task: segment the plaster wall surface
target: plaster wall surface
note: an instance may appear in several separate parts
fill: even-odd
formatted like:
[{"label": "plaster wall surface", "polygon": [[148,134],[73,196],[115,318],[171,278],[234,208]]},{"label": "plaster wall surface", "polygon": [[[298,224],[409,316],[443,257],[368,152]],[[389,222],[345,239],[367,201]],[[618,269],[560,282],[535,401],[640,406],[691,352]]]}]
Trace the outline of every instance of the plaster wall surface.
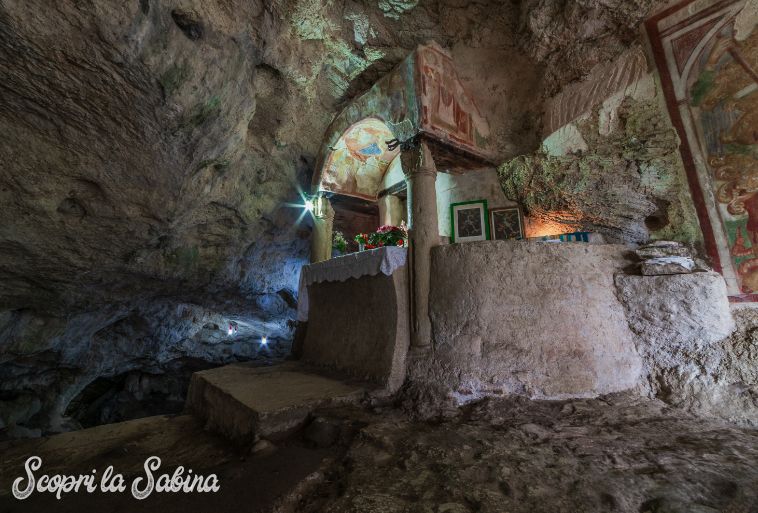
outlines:
[{"label": "plaster wall surface", "polygon": [[590,396],[634,388],[640,375],[641,363],[621,305],[614,295],[614,273],[626,265],[626,245],[553,244],[516,241],[488,241],[475,243],[440,246],[432,251],[432,280],[430,304],[434,348],[432,357],[414,362],[412,369],[414,379],[434,381],[452,389],[459,400],[490,394],[517,393],[536,398],[556,398]]},{"label": "plaster wall surface", "polygon": [[406,356],[409,344],[409,309],[407,267],[402,267],[389,277],[383,274],[348,279],[342,282],[320,282],[309,285],[309,320],[303,348],[303,360],[309,363],[342,371],[352,376],[381,384],[394,391],[405,380]]},{"label": "plaster wall surface", "polygon": [[441,172],[437,173],[436,185],[439,234],[444,237],[452,236],[450,209],[452,203],[477,200],[487,200],[488,208],[507,207],[516,206],[516,203],[507,199],[499,183],[496,169],[484,169],[477,171],[469,172],[465,174],[452,174]]},{"label": "plaster wall surface", "polygon": [[[518,205],[513,201],[509,200],[505,195],[498,179],[497,169],[491,168],[486,168],[461,174],[448,173],[445,168],[438,168],[435,184],[437,200],[437,208],[439,231],[439,235],[443,237],[451,237],[450,207],[451,203],[487,199],[488,208],[511,207]],[[386,189],[405,180],[400,159],[395,159],[388,169],[382,187]]]}]

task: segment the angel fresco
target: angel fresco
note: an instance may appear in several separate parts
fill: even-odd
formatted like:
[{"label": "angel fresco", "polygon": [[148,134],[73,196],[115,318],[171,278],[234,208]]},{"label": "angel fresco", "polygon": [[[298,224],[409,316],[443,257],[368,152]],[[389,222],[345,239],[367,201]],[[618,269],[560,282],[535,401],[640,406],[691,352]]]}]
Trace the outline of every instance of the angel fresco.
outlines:
[{"label": "angel fresco", "polygon": [[743,293],[758,292],[758,31],[753,30],[743,41],[737,41],[733,35],[733,31],[730,27],[716,36],[704,58],[705,62],[701,72],[690,90],[691,105],[699,109],[707,157],[716,189],[716,197],[722,211],[722,215],[729,240],[730,253],[736,264]]}]

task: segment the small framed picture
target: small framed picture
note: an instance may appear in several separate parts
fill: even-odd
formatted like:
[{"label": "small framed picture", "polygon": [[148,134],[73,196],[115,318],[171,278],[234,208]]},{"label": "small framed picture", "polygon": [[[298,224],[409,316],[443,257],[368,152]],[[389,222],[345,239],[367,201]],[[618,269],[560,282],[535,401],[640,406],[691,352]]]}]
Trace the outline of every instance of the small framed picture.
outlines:
[{"label": "small framed picture", "polygon": [[489,240],[490,236],[490,229],[488,221],[488,209],[486,200],[477,200],[450,204],[451,213],[451,225],[452,231],[451,238],[451,242],[467,242]]},{"label": "small framed picture", "polygon": [[490,216],[491,234],[493,240],[508,240],[515,239],[519,240],[524,238],[524,228],[523,217],[519,207],[509,207],[507,208],[494,208],[490,210]]}]

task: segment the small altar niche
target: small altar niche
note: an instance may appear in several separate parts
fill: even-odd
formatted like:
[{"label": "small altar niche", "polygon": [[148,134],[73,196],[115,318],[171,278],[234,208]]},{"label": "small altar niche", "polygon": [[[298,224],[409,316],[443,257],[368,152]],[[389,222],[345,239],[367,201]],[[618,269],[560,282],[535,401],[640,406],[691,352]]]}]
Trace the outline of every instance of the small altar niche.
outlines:
[{"label": "small altar niche", "polygon": [[[613,274],[625,266],[624,247],[583,244],[534,244],[527,242],[488,241],[484,227],[490,224],[487,208],[512,206],[503,195],[489,149],[489,127],[456,73],[451,56],[434,43],[419,48],[337,116],[328,129],[312,185],[314,216],[312,263],[301,271],[298,319],[306,325],[300,354],[307,363],[328,367],[396,390],[410,371],[416,380],[427,380],[462,394],[474,386],[474,394],[523,392],[542,398],[582,397],[628,389],[636,383],[641,364],[613,288]],[[367,251],[360,250],[332,259],[332,229],[340,230],[346,238],[377,230],[382,225],[407,223],[411,256],[402,243]],[[466,227],[455,234],[463,244],[446,244],[453,225]],[[414,348],[414,366],[405,365],[409,347]]]},{"label": "small altar niche", "polygon": [[[482,199],[492,208],[514,206],[504,195],[498,183],[495,160],[490,149],[488,123],[459,77],[450,54],[433,42],[419,47],[364,94],[351,102],[340,112],[327,129],[312,185],[312,195],[326,203],[314,229],[315,241],[312,262],[324,261],[332,256],[331,238],[333,232],[339,232],[347,240],[349,252],[358,249],[354,239],[357,234],[375,232],[380,226],[405,224],[412,230],[414,223],[411,196],[422,194],[435,200],[436,208],[424,209],[427,221],[437,221],[439,240],[432,243],[445,243],[451,235],[450,203]],[[423,192],[410,186],[410,176],[419,169],[404,169],[402,154],[424,145],[426,153],[423,174],[433,177],[437,188],[425,186]]]},{"label": "small altar niche", "polygon": [[407,221],[407,189],[399,157],[399,148],[389,149],[388,144],[394,137],[388,126],[378,118],[369,117],[356,123],[348,129],[332,149],[325,165],[328,169],[319,188],[320,194],[328,200],[334,212],[333,231],[341,233],[349,243],[348,251],[356,251],[358,247],[354,240],[355,236],[362,233],[372,233],[385,224],[398,226]]}]

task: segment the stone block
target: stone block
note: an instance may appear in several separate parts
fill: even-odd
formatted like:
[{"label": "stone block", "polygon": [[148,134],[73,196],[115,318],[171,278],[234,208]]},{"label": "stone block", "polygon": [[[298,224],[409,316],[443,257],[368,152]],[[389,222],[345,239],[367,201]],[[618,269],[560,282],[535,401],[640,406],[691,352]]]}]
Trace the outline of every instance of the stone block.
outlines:
[{"label": "stone block", "polygon": [[691,273],[695,268],[695,263],[692,258],[679,256],[669,256],[665,257],[651,258],[642,262],[640,266],[641,273],[646,276],[681,274]]},{"label": "stone block", "polygon": [[544,244],[520,241],[489,241],[436,247],[433,251],[431,312],[434,334],[434,361],[414,365],[414,376],[425,375],[454,389],[462,399],[493,393],[522,393],[537,398],[559,398],[597,395],[632,388],[637,382],[641,365],[621,306],[614,295],[613,273],[628,264],[625,255],[629,248],[619,245],[594,245],[579,243]]},{"label": "stone block", "polygon": [[641,352],[662,351],[657,358],[657,364],[661,365],[672,358],[673,348],[691,347],[716,343],[731,334],[735,327],[729,306],[725,282],[722,276],[714,272],[695,272],[697,273],[662,276],[639,276],[620,274],[615,277],[619,298],[625,306],[628,321],[631,328],[639,337],[643,346]]},{"label": "stone block", "polygon": [[289,362],[272,367],[254,367],[242,364],[234,364],[193,374],[187,397],[186,410],[206,422],[206,427],[239,444],[251,443],[258,437],[276,438],[287,434],[303,425],[312,411],[320,407],[336,404],[357,402],[364,394],[364,389],[306,371],[300,364]]},{"label": "stone block", "polygon": [[409,318],[407,267],[398,268],[392,275],[363,276],[340,282],[325,282],[313,283],[308,287],[309,305],[309,319],[303,347],[302,359],[307,363],[337,370],[358,379],[370,381],[383,386],[390,391],[395,391],[401,386],[405,378],[407,353],[409,345]]},{"label": "stone block", "polygon": [[667,257],[690,257],[691,253],[690,249],[682,243],[673,241],[656,241],[639,247],[635,252],[641,259],[645,259]]}]

